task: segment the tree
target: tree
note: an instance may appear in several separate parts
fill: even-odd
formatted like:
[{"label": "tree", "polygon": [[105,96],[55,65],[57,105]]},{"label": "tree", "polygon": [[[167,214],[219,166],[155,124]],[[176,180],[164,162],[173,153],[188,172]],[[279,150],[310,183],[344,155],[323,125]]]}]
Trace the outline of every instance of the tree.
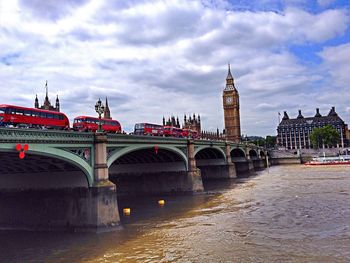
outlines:
[{"label": "tree", "polygon": [[276,142],[277,136],[268,136],[270,135],[266,136],[265,143],[266,141],[266,147],[269,148],[274,148],[276,146]]},{"label": "tree", "polygon": [[334,127],[330,125],[326,125],[326,126],[320,128],[316,128],[311,132],[310,137],[311,142],[313,146],[313,148],[319,148],[325,146],[331,147],[332,146],[336,146],[337,142],[339,142],[340,136],[338,132]]}]

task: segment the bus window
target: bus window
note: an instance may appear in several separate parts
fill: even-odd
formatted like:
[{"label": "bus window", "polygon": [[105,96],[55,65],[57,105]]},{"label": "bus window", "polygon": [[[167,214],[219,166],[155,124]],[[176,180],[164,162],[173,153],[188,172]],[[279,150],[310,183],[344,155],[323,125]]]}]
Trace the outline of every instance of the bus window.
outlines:
[{"label": "bus window", "polygon": [[25,112],[21,109],[15,109],[15,114],[19,115],[23,115],[24,113]]},{"label": "bus window", "polygon": [[6,112],[6,108],[0,108],[0,114],[4,114]]},{"label": "bus window", "polygon": [[32,116],[35,117],[39,117],[40,115],[40,113],[36,111],[32,111]]},{"label": "bus window", "polygon": [[53,114],[49,113],[47,113],[47,118],[53,119]]},{"label": "bus window", "polygon": [[40,112],[40,117],[42,118],[46,118],[46,113],[44,112]]},{"label": "bus window", "polygon": [[27,116],[32,116],[32,112],[28,110],[24,110],[24,115]]}]

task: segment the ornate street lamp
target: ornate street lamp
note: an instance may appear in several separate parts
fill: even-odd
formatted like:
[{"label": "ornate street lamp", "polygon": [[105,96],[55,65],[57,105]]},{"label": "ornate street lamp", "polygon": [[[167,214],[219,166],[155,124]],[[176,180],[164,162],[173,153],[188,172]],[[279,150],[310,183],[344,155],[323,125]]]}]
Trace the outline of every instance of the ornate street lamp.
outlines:
[{"label": "ornate street lamp", "polygon": [[103,132],[102,127],[101,120],[101,116],[104,111],[105,108],[104,105],[103,105],[101,100],[99,99],[95,105],[95,110],[98,114],[99,118],[98,128],[97,132],[100,133],[102,133]]}]

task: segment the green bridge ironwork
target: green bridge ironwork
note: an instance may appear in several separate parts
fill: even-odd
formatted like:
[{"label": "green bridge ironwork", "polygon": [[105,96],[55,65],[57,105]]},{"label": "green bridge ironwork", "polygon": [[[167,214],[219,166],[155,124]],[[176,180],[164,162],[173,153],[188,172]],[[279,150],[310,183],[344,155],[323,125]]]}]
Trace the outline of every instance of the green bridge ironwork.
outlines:
[{"label": "green bridge ironwork", "polygon": [[[26,154],[31,154],[52,157],[66,161],[80,168],[86,174],[90,187],[94,181],[95,137],[95,133],[73,132],[50,130],[15,129],[13,128],[0,128],[0,152],[17,152],[16,147],[17,143],[29,145],[29,150]],[[186,163],[186,169],[188,169],[188,145],[189,139],[185,138],[160,137],[148,136],[140,136],[121,134],[107,134],[107,141],[106,154],[107,158],[106,162],[109,167],[120,157],[132,152],[144,149],[154,148],[167,150],[176,154]],[[265,154],[264,149],[255,145],[222,141],[204,140],[191,140],[194,145],[194,155],[203,150],[208,148],[217,150],[227,159],[227,145],[231,150],[238,149],[246,155],[240,159],[249,157],[249,151],[255,151],[254,157],[262,158]]]}]

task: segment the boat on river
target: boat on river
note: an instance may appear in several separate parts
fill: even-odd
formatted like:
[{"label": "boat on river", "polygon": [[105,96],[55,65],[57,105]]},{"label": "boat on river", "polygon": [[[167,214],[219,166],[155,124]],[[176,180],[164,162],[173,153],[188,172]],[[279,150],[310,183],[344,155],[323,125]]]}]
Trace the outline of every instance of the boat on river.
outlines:
[{"label": "boat on river", "polygon": [[339,165],[350,164],[350,155],[339,155],[341,156],[331,157],[313,157],[313,159],[305,164],[306,165]]}]

